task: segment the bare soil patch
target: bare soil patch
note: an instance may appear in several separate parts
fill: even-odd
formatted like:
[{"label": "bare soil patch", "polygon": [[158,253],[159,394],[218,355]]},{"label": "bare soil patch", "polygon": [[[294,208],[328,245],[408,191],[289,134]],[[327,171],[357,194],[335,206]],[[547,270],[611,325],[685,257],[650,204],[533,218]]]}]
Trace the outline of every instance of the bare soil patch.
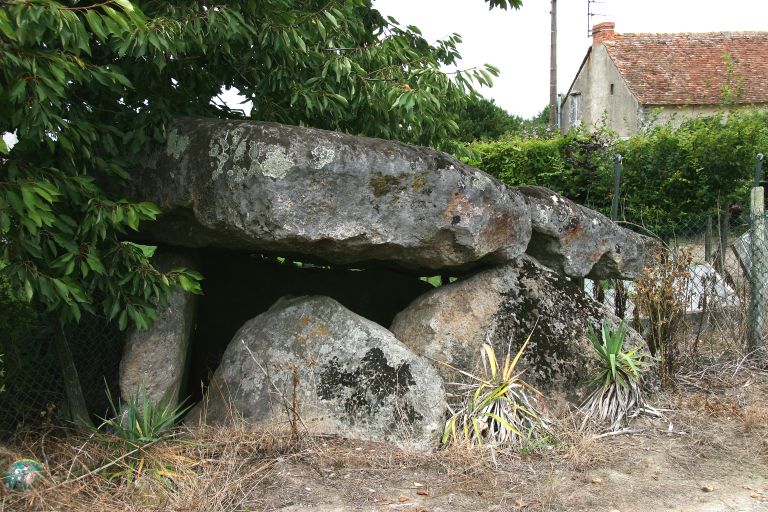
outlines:
[{"label": "bare soil patch", "polygon": [[17,458],[35,457],[47,467],[47,477],[31,491],[23,493],[0,489],[0,511],[323,511],[567,511],[643,512],[652,511],[768,511],[768,374],[761,370],[725,367],[694,372],[680,378],[676,391],[651,395],[652,404],[665,410],[665,419],[642,418],[632,422],[627,433],[599,437],[574,431],[578,419],[561,400],[551,400],[551,414],[556,418],[555,431],[548,445],[531,444],[524,452],[444,450],[429,453],[397,448],[389,445],[330,438],[305,436],[299,439],[243,432],[237,429],[187,432],[130,454],[118,441],[96,436],[33,433],[0,444],[0,463],[4,468]]}]

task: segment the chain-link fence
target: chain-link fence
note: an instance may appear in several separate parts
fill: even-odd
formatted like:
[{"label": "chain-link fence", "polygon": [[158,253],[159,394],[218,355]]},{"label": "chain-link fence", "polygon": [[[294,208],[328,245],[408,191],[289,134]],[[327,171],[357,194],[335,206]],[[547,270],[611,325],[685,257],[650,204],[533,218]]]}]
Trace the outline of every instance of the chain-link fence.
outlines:
[{"label": "chain-link fence", "polygon": [[[654,236],[660,248],[655,261],[638,280],[631,282],[619,281],[585,282],[586,291],[610,307],[642,334],[652,349],[664,339],[675,339],[678,352],[683,355],[707,354],[714,358],[727,354],[747,354],[768,347],[768,220],[764,215],[754,216],[733,205],[711,216],[686,219],[665,224],[654,223]],[[5,374],[0,381],[6,390],[0,396],[0,432],[9,432],[19,428],[32,427],[61,419],[64,401],[64,388],[60,365],[53,346],[54,336],[46,317],[16,303],[0,301],[0,346]],[[69,327],[65,333],[76,363],[88,407],[92,414],[103,415],[109,413],[105,392],[108,386],[114,396],[118,396],[118,370],[125,337],[113,323],[109,324],[101,317],[84,317],[80,323]],[[642,219],[631,222],[624,219],[624,226],[649,234],[643,227]]]},{"label": "chain-link fence", "polygon": [[[654,234],[659,250],[642,276],[633,282],[620,281],[586,282],[584,289],[594,297],[609,306],[619,316],[635,327],[652,346],[655,337],[664,336],[676,339],[682,354],[696,355],[706,351],[714,358],[727,354],[746,354],[768,347],[768,250],[765,214],[754,216],[741,212],[740,208],[732,207],[713,216],[687,219],[664,226]],[[644,231],[637,223],[625,223],[631,228]]]},{"label": "chain-link fence", "polygon": [[[4,375],[2,379],[5,389],[0,395],[0,433],[6,433],[25,428],[32,428],[62,420],[62,411],[68,410],[64,405],[64,385],[60,365],[54,345],[53,331],[47,317],[17,303],[0,303],[0,312],[10,327],[3,330],[0,340],[0,352],[3,356]],[[117,397],[118,371],[125,334],[118,330],[115,322],[108,324],[102,316],[84,316],[79,324],[70,326],[64,331],[78,371],[84,394],[90,413],[102,417],[108,412],[107,387]],[[13,325],[14,318],[23,325]]]}]

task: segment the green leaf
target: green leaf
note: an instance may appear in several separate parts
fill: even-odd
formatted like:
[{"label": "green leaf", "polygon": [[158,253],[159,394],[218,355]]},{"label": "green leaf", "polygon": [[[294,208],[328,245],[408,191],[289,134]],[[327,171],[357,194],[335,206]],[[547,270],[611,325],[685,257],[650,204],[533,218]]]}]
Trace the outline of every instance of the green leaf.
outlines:
[{"label": "green leaf", "polygon": [[20,103],[25,93],[27,83],[26,79],[19,79],[11,89],[9,95],[9,99],[18,103]]},{"label": "green leaf", "polygon": [[335,17],[331,14],[329,10],[326,10],[322,12],[324,15],[328,20],[334,27],[335,28],[339,28],[339,26],[338,22]]},{"label": "green leaf", "polygon": [[126,329],[128,320],[128,313],[127,309],[123,309],[120,313],[119,317],[118,318],[118,326],[120,331],[124,331]]},{"label": "green leaf", "polygon": [[95,250],[90,250],[87,257],[87,263],[91,270],[99,274],[104,274],[105,270],[103,265]]},{"label": "green leaf", "polygon": [[181,286],[184,291],[195,293],[200,293],[200,287],[199,283],[191,279],[187,275],[183,274],[179,274],[178,278]]},{"label": "green leaf", "polygon": [[34,296],[34,291],[30,282],[28,279],[24,279],[24,290],[25,298],[27,302],[30,302]]},{"label": "green leaf", "polygon": [[127,222],[130,228],[134,230],[134,231],[138,231],[139,225],[139,218],[135,208],[130,206],[126,208]]},{"label": "green leaf", "polygon": [[100,16],[96,11],[92,9],[88,9],[85,16],[90,28],[97,36],[100,40],[105,41],[107,40],[108,36],[106,32]]}]

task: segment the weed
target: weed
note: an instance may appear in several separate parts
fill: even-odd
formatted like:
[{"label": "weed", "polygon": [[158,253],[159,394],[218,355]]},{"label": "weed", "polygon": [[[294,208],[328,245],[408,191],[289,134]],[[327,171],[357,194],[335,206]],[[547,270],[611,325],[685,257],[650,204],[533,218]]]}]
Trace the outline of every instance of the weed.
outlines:
[{"label": "weed", "polygon": [[669,387],[674,381],[674,377],[677,370],[679,332],[684,326],[685,311],[687,300],[687,284],[690,279],[690,264],[692,260],[691,253],[683,250],[677,253],[658,250],[653,266],[646,267],[643,273],[636,281],[636,292],[635,303],[640,312],[648,317],[650,328],[646,338],[650,354],[660,359],[659,372],[662,387]]}]

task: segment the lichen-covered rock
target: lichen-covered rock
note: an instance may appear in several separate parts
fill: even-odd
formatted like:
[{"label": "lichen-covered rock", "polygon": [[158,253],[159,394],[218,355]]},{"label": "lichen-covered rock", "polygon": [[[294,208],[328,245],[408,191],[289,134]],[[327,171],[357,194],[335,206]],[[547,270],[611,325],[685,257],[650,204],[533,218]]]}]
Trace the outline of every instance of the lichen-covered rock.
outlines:
[{"label": "lichen-covered rock", "polygon": [[[177,403],[182,386],[194,319],[196,295],[177,288],[170,293],[167,305],[158,310],[159,317],[148,330],[142,331],[133,329],[128,333],[120,365],[120,379],[119,384],[123,401],[128,401],[143,386],[149,398],[157,402],[165,397],[171,404]],[[200,270],[199,258],[189,252],[159,247],[151,262],[160,270],[166,272],[177,266],[193,270]]]},{"label": "lichen-covered rock", "polygon": [[203,421],[209,424],[229,423],[240,419],[256,428],[290,422],[288,411],[296,410],[302,424],[313,433],[336,434],[350,438],[394,442],[426,448],[437,444],[446,408],[442,379],[425,359],[413,353],[384,328],[353,313],[329,297],[282,298],[268,311],[247,322],[232,339],[213,378],[203,402],[190,412],[187,422]]},{"label": "lichen-covered rock", "polygon": [[545,265],[567,276],[579,278],[587,276],[593,279],[633,279],[642,272],[646,251],[647,238],[621,227],[602,214],[577,204],[544,187],[532,186],[522,186],[515,189],[523,195],[530,204],[533,234],[526,252]]},{"label": "lichen-covered rock", "polygon": [[391,262],[412,269],[465,269],[482,262],[502,263],[523,253],[531,235],[529,208],[521,196],[487,174],[436,150],[323,130],[268,123],[195,119],[180,119],[171,126],[165,148],[136,173],[134,197],[158,203],[163,213],[158,222],[141,224],[144,236],[169,245],[257,250],[316,257],[333,264],[350,264],[375,260]]},{"label": "lichen-covered rock", "polygon": [[[589,324],[598,326],[604,317],[615,324],[619,321],[612,313],[589,297],[571,280],[538,264],[535,260],[525,257],[520,262],[480,272],[466,279],[436,289],[418,298],[395,318],[391,328],[395,336],[417,353],[439,361],[446,361],[458,369],[479,372],[480,350],[483,343],[492,343],[499,358],[511,350],[513,356],[530,334],[531,339],[521,361],[526,370],[525,379],[541,387],[554,388],[571,387],[589,377],[588,367],[593,350],[587,336]],[[440,364],[438,369],[448,383],[461,380],[461,375]],[[642,346],[642,340],[636,332],[630,330],[627,346]]]}]

